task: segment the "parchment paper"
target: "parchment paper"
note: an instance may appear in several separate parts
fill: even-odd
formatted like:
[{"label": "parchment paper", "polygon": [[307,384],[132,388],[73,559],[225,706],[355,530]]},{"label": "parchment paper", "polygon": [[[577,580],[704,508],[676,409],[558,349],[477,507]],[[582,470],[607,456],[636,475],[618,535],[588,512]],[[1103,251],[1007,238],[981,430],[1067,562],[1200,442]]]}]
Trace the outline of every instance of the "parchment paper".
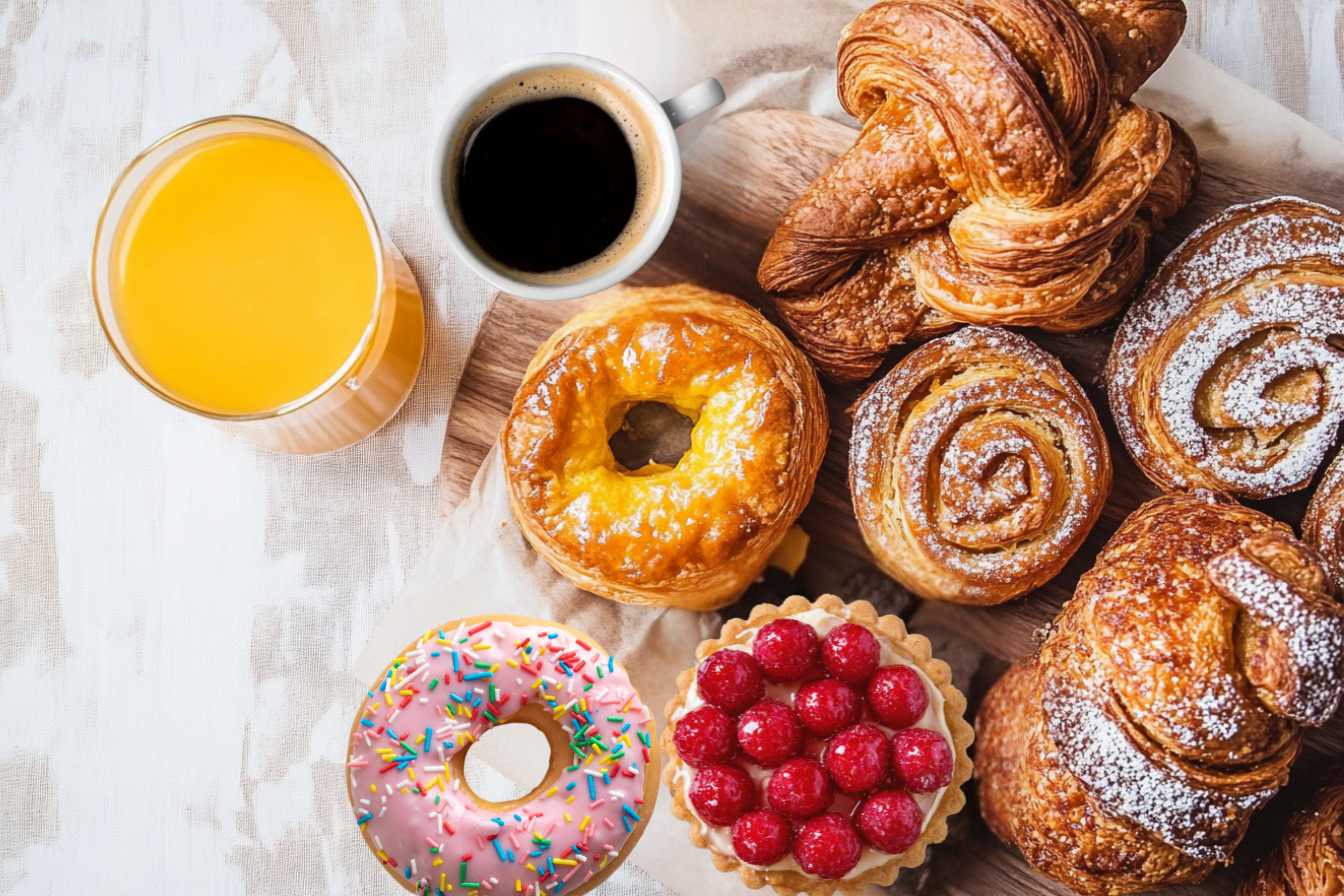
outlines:
[{"label": "parchment paper", "polygon": [[[660,722],[677,674],[692,663],[698,641],[716,634],[722,621],[714,614],[629,607],[588,595],[569,585],[530,550],[512,520],[497,448],[485,461],[466,500],[449,513],[429,552],[409,579],[399,601],[377,629],[354,667],[361,681],[374,681],[386,662],[419,633],[452,617],[495,611],[521,613],[556,619],[586,631],[624,662],[642,696]],[[1138,100],[1173,116],[1192,133],[1204,158],[1257,167],[1272,185],[1275,171],[1311,160],[1313,167],[1344,166],[1344,146],[1319,129],[1184,49],[1179,49],[1141,91]],[[690,4],[667,17],[692,33],[716,36],[673,65],[661,85],[692,82],[705,74],[718,74],[729,94],[717,116],[752,107],[802,109],[839,120],[847,120],[834,95],[833,43],[850,12],[837,9],[833,30],[824,38],[782,54],[768,32],[724,36],[712,4]],[[737,877],[715,871],[708,857],[690,845],[685,824],[671,817],[669,794],[662,792],[648,829],[630,860],[675,893],[715,896],[745,892]],[[698,121],[681,139],[690,142],[704,124]]]}]

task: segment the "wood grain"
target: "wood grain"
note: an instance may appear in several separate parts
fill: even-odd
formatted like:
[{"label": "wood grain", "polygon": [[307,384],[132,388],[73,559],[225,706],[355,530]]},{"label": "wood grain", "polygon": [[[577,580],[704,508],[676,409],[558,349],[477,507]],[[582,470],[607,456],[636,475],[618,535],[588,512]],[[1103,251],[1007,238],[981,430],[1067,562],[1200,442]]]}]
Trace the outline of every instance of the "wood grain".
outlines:
[{"label": "wood grain", "polygon": [[[784,207],[833,157],[852,143],[855,131],[844,125],[792,111],[752,110],[729,116],[709,127],[686,155],[684,196],[672,231],[656,257],[632,280],[643,285],[688,280],[746,298],[770,312],[753,276],[758,258]],[[975,642],[994,660],[1003,664],[1032,651],[1034,633],[1053,618],[1107,538],[1134,508],[1160,492],[1136,468],[1114,434],[1099,377],[1111,343],[1110,328],[1083,334],[1062,336],[1030,331],[1031,339],[1056,355],[1083,384],[1107,428],[1115,470],[1115,485],[1098,525],[1062,573],[1032,596],[1006,605],[983,609],[928,602],[917,611],[916,622],[947,626]],[[445,504],[460,502],[501,427],[526,364],[543,339],[581,306],[581,302],[537,304],[500,294],[485,318],[464,374],[448,428],[442,475]],[[827,385],[832,424],[831,439],[813,500],[800,521],[813,538],[809,559],[800,576],[810,593],[831,589],[842,573],[869,561],[852,514],[847,483],[850,408],[860,389]],[[1321,191],[1340,182],[1333,172],[1294,171],[1270,184],[1263,174],[1218,162],[1207,168],[1193,201],[1154,241],[1153,260],[1160,259],[1198,223],[1230,204],[1280,193],[1295,193],[1339,206],[1344,194]],[[935,891],[949,893],[1055,893],[1063,891],[1033,875],[1018,857],[996,842],[976,821],[965,840],[936,854]],[[1332,757],[1344,756],[1344,718],[1309,736],[1297,786],[1308,787]],[[1301,494],[1256,505],[1296,526],[1306,503]],[[1256,823],[1239,857],[1255,856],[1273,836],[1273,811]],[[1171,892],[1232,893],[1242,871],[1235,868],[1219,872],[1206,885]]]}]

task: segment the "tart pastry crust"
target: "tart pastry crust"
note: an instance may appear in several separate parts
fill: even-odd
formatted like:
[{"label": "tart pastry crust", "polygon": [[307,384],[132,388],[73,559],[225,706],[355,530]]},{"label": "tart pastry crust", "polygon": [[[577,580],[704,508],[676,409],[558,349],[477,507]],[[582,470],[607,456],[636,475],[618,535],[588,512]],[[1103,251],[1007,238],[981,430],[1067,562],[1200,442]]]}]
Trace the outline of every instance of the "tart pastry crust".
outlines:
[{"label": "tart pastry crust", "polygon": [[1208,488],[1247,498],[1269,498],[1304,488],[1319,469],[1344,420],[1344,354],[1337,345],[1344,339],[1344,215],[1333,209],[1290,196],[1230,207],[1195,231],[1166,260],[1119,325],[1105,372],[1110,402],[1122,442],[1148,477],[1164,488]]},{"label": "tart pastry crust", "polygon": [[1139,281],[1150,235],[1189,200],[1199,167],[1193,144],[1173,121],[1128,100],[1175,46],[1185,25],[1185,9],[1180,0],[884,0],[861,13],[844,29],[838,49],[838,89],[843,107],[864,123],[856,142],[790,206],[762,256],[757,280],[775,298],[777,310],[824,373],[843,382],[871,377],[892,345],[945,331],[957,321],[1040,326],[1063,332],[1094,327],[1119,311]]},{"label": "tart pastry crust", "polygon": [[1080,546],[1098,518],[1110,490],[1112,470],[1104,432],[1082,388],[1057,359],[1012,331],[972,326],[930,342],[910,353],[864,395],[857,405],[850,454],[850,484],[855,514],[866,542],[880,567],[921,597],[971,604],[996,604],[1027,593],[1054,577]]},{"label": "tart pastry crust", "polygon": [[1344,609],[1335,599],[1313,552],[1296,540],[1288,526],[1212,492],[1175,492],[1145,503],[1124,522],[1085,575],[1036,654],[1014,665],[990,690],[978,712],[977,772],[981,814],[999,838],[1019,849],[1031,865],[1082,894],[1118,894],[1202,881],[1216,864],[1229,862],[1253,814],[1286,782],[1305,725],[1320,726],[1334,714],[1344,690]]},{"label": "tart pastry crust", "polygon": [[[848,602],[828,593],[814,602],[796,594],[778,605],[758,604],[747,619],[731,619],[724,625],[719,638],[702,641],[695,652],[697,662],[722,648],[745,642],[745,635],[772,621],[819,609],[862,626],[898,651],[930,680],[942,695],[945,719],[955,760],[952,777],[921,835],[906,851],[850,877],[837,880],[820,879],[801,872],[754,867],[710,847],[704,823],[695,816],[677,769],[682,766],[673,739],[674,722],[664,725],[662,744],[666,759],[662,779],[671,796],[673,815],[688,823],[691,843],[708,851],[717,870],[737,873],[749,889],[769,886],[782,896],[797,894],[860,893],[867,885],[888,886],[894,883],[901,869],[922,866],[928,848],[947,837],[947,820],[966,805],[962,788],[974,771],[967,751],[976,735],[965,719],[966,699],[952,683],[950,667],[932,656],[930,642],[921,635],[909,633],[899,616],[879,615],[868,601]],[[665,718],[672,721],[685,704],[696,675],[696,665],[677,676],[678,694],[667,704]]]},{"label": "tart pastry crust", "polygon": [[[512,510],[526,539],[553,568],[584,590],[619,601],[709,611],[732,601],[760,572],[811,497],[829,433],[825,397],[808,359],[756,309],[733,297],[687,284],[652,288],[616,288],[597,297],[542,345],[527,369],[500,438]],[[668,404],[695,421],[689,448],[674,466],[652,463],[628,471],[614,459],[608,441],[631,405],[645,400]]]}]

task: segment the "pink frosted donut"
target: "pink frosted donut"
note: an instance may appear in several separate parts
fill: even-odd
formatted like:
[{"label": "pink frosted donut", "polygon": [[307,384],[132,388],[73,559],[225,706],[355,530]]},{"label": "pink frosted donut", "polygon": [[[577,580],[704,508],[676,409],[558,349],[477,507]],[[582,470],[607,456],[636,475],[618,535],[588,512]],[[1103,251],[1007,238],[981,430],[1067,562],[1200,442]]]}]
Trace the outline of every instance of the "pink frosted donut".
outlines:
[{"label": "pink frosted donut", "polygon": [[[368,694],[352,727],[347,766],[350,801],[361,833],[376,857],[405,888],[423,894],[499,891],[526,896],[578,896],[600,883],[625,859],[645,827],[656,797],[658,774],[652,718],[621,666],[585,635],[556,623],[516,616],[481,616],[454,622],[426,633],[394,659]],[[511,722],[530,724],[545,734],[551,749],[550,765],[540,784],[521,799],[496,804],[472,793],[462,770],[468,749],[486,730]]]}]

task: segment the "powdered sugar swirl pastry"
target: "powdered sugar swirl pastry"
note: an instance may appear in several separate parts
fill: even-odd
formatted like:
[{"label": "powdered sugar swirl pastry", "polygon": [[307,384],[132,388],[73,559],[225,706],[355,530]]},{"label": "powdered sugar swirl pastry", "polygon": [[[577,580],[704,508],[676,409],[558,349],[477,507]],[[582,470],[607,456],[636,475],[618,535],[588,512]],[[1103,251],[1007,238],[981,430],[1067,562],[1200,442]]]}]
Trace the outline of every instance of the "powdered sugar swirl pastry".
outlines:
[{"label": "powdered sugar swirl pastry", "polygon": [[1281,846],[1268,857],[1256,876],[1242,885],[1237,896],[1337,896],[1344,891],[1344,769],[1336,769],[1329,785],[1317,793],[1309,805],[1295,815],[1289,824]]},{"label": "powdered sugar swirl pastry", "polygon": [[1301,725],[1321,725],[1336,711],[1344,685],[1344,613],[1312,551],[1296,540],[1287,526],[1212,492],[1174,492],[1144,504],[1123,523],[1079,585],[1036,655],[1014,665],[988,694],[977,719],[981,811],[997,836],[1020,849],[1031,865],[1082,893],[1129,893],[1162,885],[1200,882],[1216,864],[1229,861],[1252,816],[1285,782],[1299,746]]},{"label": "powdered sugar swirl pastry", "polygon": [[1344,217],[1338,211],[1297,198],[1283,197],[1230,208],[1200,228],[1170,255],[1120,324],[1106,371],[1110,400],[1122,441],[1148,476],[1163,487],[1207,487],[1250,498],[1272,497],[1304,488],[1323,462],[1344,417],[1344,353],[1335,345],[1344,335]]},{"label": "powdered sugar swirl pastry", "polygon": [[1111,487],[1111,464],[1104,434],[1084,391],[1057,359],[1011,331],[972,326],[924,345],[901,360],[858,404],[851,443],[850,482],[855,512],[864,538],[880,567],[922,597],[974,604],[994,604],[1022,595],[1054,577],[1077,549],[1095,522]]}]

